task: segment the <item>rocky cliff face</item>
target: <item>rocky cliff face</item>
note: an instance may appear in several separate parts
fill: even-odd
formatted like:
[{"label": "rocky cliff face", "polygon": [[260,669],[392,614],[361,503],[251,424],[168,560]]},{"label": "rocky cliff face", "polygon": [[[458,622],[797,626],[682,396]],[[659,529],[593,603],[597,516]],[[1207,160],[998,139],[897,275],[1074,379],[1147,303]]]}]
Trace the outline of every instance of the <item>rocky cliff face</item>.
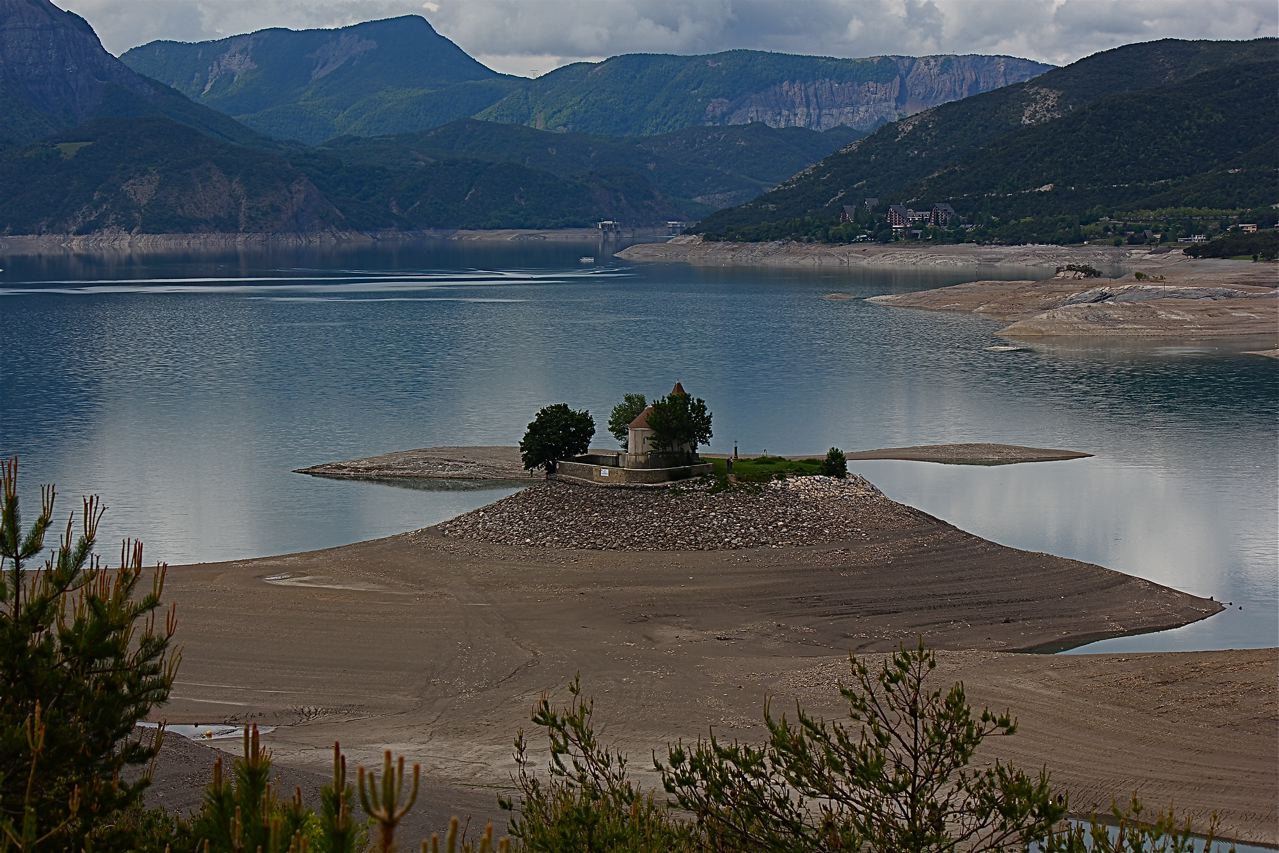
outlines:
[{"label": "rocky cliff face", "polygon": [[155,95],[154,86],[106,52],[91,27],[79,16],[59,9],[46,0],[0,0],[0,87],[7,96],[46,116],[56,125],[75,125],[95,116],[109,99],[131,96],[147,99]]},{"label": "rocky cliff face", "polygon": [[530,81],[477,116],[485,120],[604,135],[655,135],[693,126],[745,125],[756,121],[774,127],[799,127],[819,131],[842,126],[870,132],[887,123],[946,103],[1033,78],[1052,66],[1014,57],[958,55],[920,57],[886,56],[846,59],[734,49],[711,55],[694,56],[627,54],[595,63],[574,63]]},{"label": "rocky cliff face", "polygon": [[130,69],[104,49],[89,23],[75,14],[61,10],[47,0],[0,0],[0,122],[0,146],[26,144],[54,133],[102,118],[162,116],[218,138],[239,142],[254,142],[256,135],[228,117],[189,101],[178,93]]},{"label": "rocky cliff face", "polygon": [[925,57],[892,57],[899,71],[895,77],[884,81],[849,82],[825,78],[786,81],[733,99],[716,98],[706,106],[705,123],[719,125],[761,122],[774,127],[803,127],[820,131],[843,125],[866,131],[939,105],[1023,81],[1047,70],[1052,66],[1001,56],[933,56]]}]

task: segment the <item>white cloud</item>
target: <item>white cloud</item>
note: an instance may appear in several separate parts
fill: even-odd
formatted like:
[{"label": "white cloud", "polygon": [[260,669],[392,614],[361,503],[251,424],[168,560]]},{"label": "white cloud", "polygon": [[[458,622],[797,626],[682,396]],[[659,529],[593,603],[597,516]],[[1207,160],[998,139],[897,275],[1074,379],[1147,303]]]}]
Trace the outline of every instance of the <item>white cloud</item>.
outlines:
[{"label": "white cloud", "polygon": [[516,73],[544,72],[567,62],[632,52],[699,53],[744,48],[839,56],[937,53],[1006,53],[1061,64],[1125,43],[1160,38],[1249,38],[1279,35],[1279,5],[1273,0],[63,0],[63,5],[87,17],[113,52],[156,38],[191,40],[214,38],[271,26],[326,27],[401,14],[421,14],[466,50],[501,70]]}]

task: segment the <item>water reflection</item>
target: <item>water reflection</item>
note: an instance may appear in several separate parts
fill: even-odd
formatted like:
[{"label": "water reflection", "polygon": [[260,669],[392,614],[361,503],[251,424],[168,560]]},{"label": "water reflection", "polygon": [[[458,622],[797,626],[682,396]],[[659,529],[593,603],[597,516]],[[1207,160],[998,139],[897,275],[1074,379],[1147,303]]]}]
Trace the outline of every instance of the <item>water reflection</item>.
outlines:
[{"label": "water reflection", "polygon": [[1211,345],[1114,348],[1068,343],[1026,352],[985,352],[998,325],[982,318],[889,309],[856,299],[824,300],[831,291],[860,296],[932,287],[976,277],[1026,277],[1019,270],[757,270],[577,264],[594,246],[551,243],[443,243],[386,247],[252,250],[206,254],[95,254],[0,258],[0,309],[7,335],[0,375],[0,453],[21,452],[26,485],[56,480],[65,496],[97,489],[110,507],[106,534],[143,536],[153,556],[179,562],[236,558],[329,546],[431,524],[509,493],[510,487],[469,491],[389,489],[377,484],[315,480],[290,471],[317,462],[436,444],[514,444],[536,407],[558,399],[592,409],[600,424],[622,391],[662,392],[678,378],[715,410],[715,450],[799,452],[958,441],[996,441],[1093,451],[1095,460],[991,469],[954,468],[914,463],[864,463],[857,466],[894,496],[1002,543],[1093,561],[1245,607],[1177,632],[1108,642],[1122,648],[1270,645],[1276,643],[1279,374],[1274,363]]}]

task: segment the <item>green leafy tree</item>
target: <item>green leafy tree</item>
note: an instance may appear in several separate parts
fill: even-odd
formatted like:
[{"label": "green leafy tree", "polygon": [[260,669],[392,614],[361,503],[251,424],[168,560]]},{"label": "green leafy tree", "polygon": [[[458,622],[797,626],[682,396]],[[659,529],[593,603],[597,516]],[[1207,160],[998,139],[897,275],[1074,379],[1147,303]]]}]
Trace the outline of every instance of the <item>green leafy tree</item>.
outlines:
[{"label": "green leafy tree", "polygon": [[628,449],[628,428],[630,423],[634,421],[647,406],[646,395],[629,393],[624,395],[624,399],[613,408],[608,423],[608,429],[610,433],[619,443],[623,449]]},{"label": "green leafy tree", "polygon": [[843,479],[847,477],[848,471],[846,457],[842,450],[832,446],[821,464],[819,472],[823,475]]},{"label": "green leafy tree", "polygon": [[698,447],[709,442],[712,436],[712,416],[702,398],[694,398],[687,394],[673,393],[654,402],[647,421],[653,432],[652,445],[658,452],[674,452],[687,451],[690,456],[695,456]]},{"label": "green leafy tree", "polygon": [[587,452],[595,430],[595,422],[587,410],[573,411],[566,403],[549,405],[538,411],[533,421],[529,423],[525,435],[519,444],[523,465],[526,470],[544,469],[548,476],[553,473],[561,460]]},{"label": "green leafy tree", "polygon": [[0,776],[0,846],[23,850],[84,848],[94,828],[115,822],[124,812],[139,809],[148,774],[124,772],[147,765],[158,753],[162,731],[140,736],[134,726],[168,697],[180,657],[170,646],[176,625],[174,610],[161,611],[165,567],[157,566],[148,588],[139,588],[144,578],[141,543],[124,542],[119,568],[103,568],[94,553],[103,507],[97,497],[84,498],[78,533],[71,517],[62,538],[40,569],[27,570],[26,563],[44,552],[45,538],[54,521],[55,487],[42,486],[40,511],[25,533],[21,527],[17,458],[0,463]]}]

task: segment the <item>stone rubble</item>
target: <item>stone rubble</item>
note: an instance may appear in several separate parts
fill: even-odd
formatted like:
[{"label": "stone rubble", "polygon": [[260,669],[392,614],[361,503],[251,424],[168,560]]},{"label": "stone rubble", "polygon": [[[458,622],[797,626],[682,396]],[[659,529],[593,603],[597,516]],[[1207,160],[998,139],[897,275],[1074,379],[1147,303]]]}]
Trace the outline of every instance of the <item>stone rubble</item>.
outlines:
[{"label": "stone rubble", "polygon": [[660,488],[597,487],[549,481],[439,525],[445,537],[503,545],[563,549],[646,551],[694,551],[813,545],[862,538],[862,528],[875,525],[887,515],[905,509],[886,498],[871,482],[852,474],[845,480],[820,476],[806,476],[773,481],[757,486],[741,486],[716,492],[703,482]]}]

